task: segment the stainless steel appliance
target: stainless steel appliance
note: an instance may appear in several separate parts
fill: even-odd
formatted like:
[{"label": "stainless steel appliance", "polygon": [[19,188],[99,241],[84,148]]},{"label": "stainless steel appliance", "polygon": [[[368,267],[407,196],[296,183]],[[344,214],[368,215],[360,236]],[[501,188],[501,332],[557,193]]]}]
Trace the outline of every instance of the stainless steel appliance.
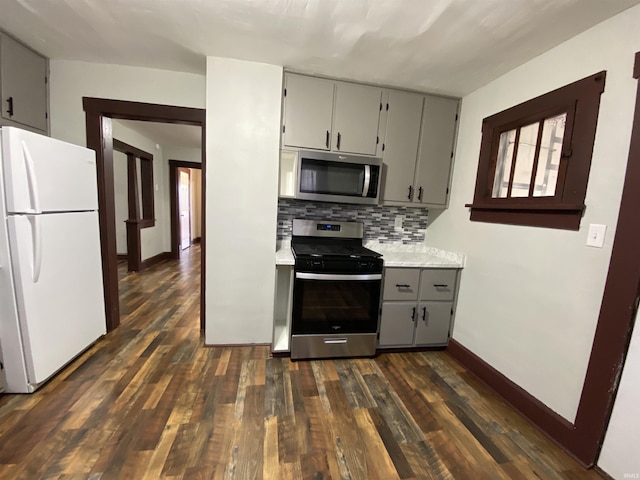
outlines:
[{"label": "stainless steel appliance", "polygon": [[292,249],[295,258],[294,271],[291,353],[291,359],[341,357],[372,356],[376,350],[383,263],[381,255],[362,246],[363,228],[362,223],[303,220],[295,219],[293,223]]},{"label": "stainless steel appliance", "polygon": [[382,163],[381,158],[368,157],[307,150],[299,150],[298,179],[296,195],[298,199],[345,203],[370,204],[378,204]]}]

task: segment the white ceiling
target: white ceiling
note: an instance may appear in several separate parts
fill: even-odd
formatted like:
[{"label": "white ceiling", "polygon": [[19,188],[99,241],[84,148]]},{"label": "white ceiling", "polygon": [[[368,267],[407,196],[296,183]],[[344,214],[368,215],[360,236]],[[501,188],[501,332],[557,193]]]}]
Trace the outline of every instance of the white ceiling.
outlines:
[{"label": "white ceiling", "polygon": [[204,73],[206,56],[223,56],[280,65],[293,70],[454,95],[464,95],[563,41],[640,1],[635,0],[109,0],[1,0],[0,27],[49,57]]},{"label": "white ceiling", "polygon": [[169,147],[201,148],[201,127],[197,126],[140,121],[124,120],[112,120],[121,124],[135,131],[143,136],[164,147]]}]

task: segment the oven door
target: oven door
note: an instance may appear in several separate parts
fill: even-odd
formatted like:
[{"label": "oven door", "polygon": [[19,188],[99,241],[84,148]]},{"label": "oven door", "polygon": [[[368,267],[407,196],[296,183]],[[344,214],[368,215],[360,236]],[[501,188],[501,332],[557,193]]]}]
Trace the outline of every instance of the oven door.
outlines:
[{"label": "oven door", "polygon": [[293,293],[293,307],[292,330],[293,335],[318,334],[377,333],[382,274],[337,274],[296,272]]}]

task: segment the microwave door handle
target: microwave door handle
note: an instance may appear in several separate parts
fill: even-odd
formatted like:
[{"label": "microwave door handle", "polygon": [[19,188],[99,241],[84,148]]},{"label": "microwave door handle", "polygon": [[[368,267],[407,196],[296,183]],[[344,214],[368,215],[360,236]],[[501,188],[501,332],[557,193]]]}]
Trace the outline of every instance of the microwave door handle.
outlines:
[{"label": "microwave door handle", "polygon": [[364,173],[365,173],[364,177],[364,181],[362,197],[367,197],[370,185],[371,177],[371,166],[369,165],[365,165],[364,168]]}]

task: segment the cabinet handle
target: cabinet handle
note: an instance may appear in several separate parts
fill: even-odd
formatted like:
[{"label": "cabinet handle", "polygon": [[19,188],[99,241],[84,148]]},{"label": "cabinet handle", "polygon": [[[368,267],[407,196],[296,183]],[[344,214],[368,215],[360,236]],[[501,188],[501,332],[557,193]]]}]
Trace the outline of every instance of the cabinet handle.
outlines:
[{"label": "cabinet handle", "polygon": [[412,322],[415,322],[416,308],[417,307],[413,307],[412,310],[412,317],[411,315]]},{"label": "cabinet handle", "polygon": [[436,288],[448,288],[448,284],[434,284],[432,285]]},{"label": "cabinet handle", "polygon": [[423,307],[422,319],[425,324],[425,326],[428,326],[428,320],[427,311],[426,307]]},{"label": "cabinet handle", "polygon": [[412,287],[408,284],[396,284],[395,286],[398,288],[409,288]]},{"label": "cabinet handle", "polygon": [[413,191],[413,187],[410,185],[408,188],[409,192],[407,197],[410,201],[412,199]]},{"label": "cabinet handle", "polygon": [[423,189],[422,187],[419,187],[418,192],[418,200],[421,201],[422,201]]},{"label": "cabinet handle", "polygon": [[325,144],[327,148],[329,148],[330,134],[330,133],[327,129],[326,134],[326,139]]},{"label": "cabinet handle", "polygon": [[14,101],[13,97],[9,97],[7,100],[8,106],[8,108],[7,113],[10,115],[8,116],[13,116],[14,114]]},{"label": "cabinet handle", "polygon": [[338,132],[337,137],[337,142],[336,146],[337,150],[340,150],[341,138],[341,134],[342,133]]}]

